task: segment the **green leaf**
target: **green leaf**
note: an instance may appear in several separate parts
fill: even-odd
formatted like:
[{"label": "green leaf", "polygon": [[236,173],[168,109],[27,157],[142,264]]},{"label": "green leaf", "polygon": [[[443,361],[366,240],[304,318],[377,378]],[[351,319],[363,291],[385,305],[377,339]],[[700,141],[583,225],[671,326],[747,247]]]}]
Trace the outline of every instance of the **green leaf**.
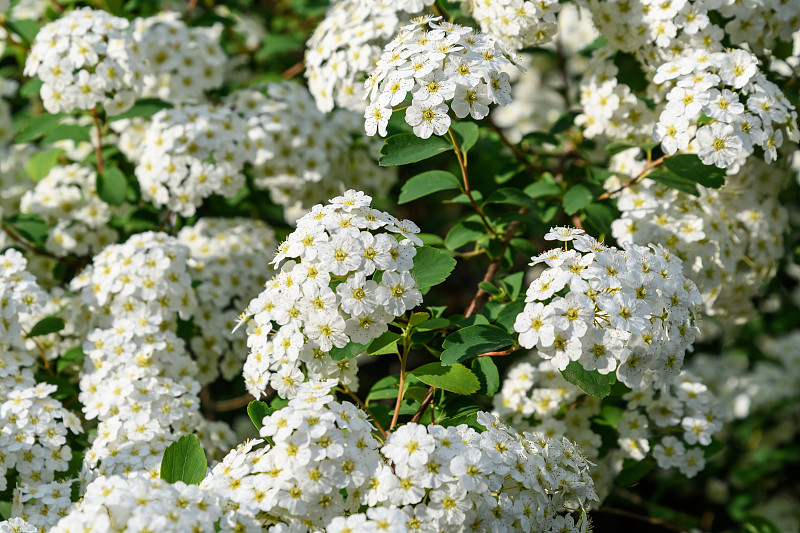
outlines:
[{"label": "green leaf", "polygon": [[407,133],[401,133],[387,138],[381,150],[382,155],[379,160],[379,166],[391,166],[408,164],[424,160],[436,155],[454,149],[451,144],[441,137],[433,136],[428,139],[422,139],[413,134]]},{"label": "green leaf", "polygon": [[444,366],[439,362],[435,362],[424,365],[413,370],[411,374],[424,383],[430,386],[443,389],[457,394],[468,395],[478,391],[480,387],[480,383],[477,376],[471,371],[461,364],[455,364],[448,366]]},{"label": "green leaf", "polygon": [[56,148],[51,149],[38,152],[31,156],[26,165],[26,171],[33,180],[38,182],[42,179],[58,164],[60,156],[64,154],[64,150]]},{"label": "green leaf", "polygon": [[550,130],[550,134],[556,135],[563,132],[567,130],[574,125],[575,118],[581,113],[575,111],[569,111],[562,113],[553,125]]},{"label": "green leaf", "polygon": [[366,399],[367,402],[379,399],[396,398],[399,388],[399,375],[395,374],[384,377],[373,385]]},{"label": "green leaf", "polygon": [[372,340],[367,347],[367,352],[372,355],[391,354],[399,354],[398,345],[398,341],[402,338],[399,334],[389,331],[387,331],[377,338]]},{"label": "green leaf", "polygon": [[254,400],[248,404],[247,411],[249,417],[257,429],[260,430],[263,425],[263,419],[276,411],[263,401]]},{"label": "green leaf", "polygon": [[564,196],[563,201],[563,206],[567,215],[573,215],[590,204],[595,196],[593,194],[585,185],[578,184],[571,187]]},{"label": "green leaf", "polygon": [[41,142],[43,144],[51,144],[63,140],[72,140],[76,143],[83,142],[90,142],[91,140],[89,130],[89,126],[84,126],[73,124],[64,124],[56,127],[45,135]]},{"label": "green leaf", "polygon": [[59,374],[68,366],[72,364],[81,364],[85,357],[85,355],[82,350],[81,346],[77,346],[68,350],[58,358],[56,369]]},{"label": "green leaf", "polygon": [[479,289],[483,290],[483,291],[493,295],[498,296],[502,294],[502,290],[490,282],[481,281],[478,285]]},{"label": "green leaf", "polygon": [[617,217],[616,211],[606,204],[598,203],[593,203],[585,207],[586,219],[586,223],[592,231],[591,234],[598,236],[611,234],[611,225]]},{"label": "green leaf", "polygon": [[626,457],[623,462],[623,467],[616,480],[616,484],[623,487],[627,487],[633,485],[650,472],[655,467],[651,461],[637,461]]},{"label": "green leaf", "polygon": [[445,245],[450,249],[455,250],[471,242],[480,240],[486,235],[484,226],[477,221],[465,220],[452,227],[445,238]]},{"label": "green leaf", "polygon": [[771,521],[761,516],[751,515],[746,517],[743,525],[744,529],[747,533],[782,533],[781,529]]},{"label": "green leaf", "polygon": [[525,306],[525,300],[518,300],[506,304],[499,313],[495,321],[499,325],[505,328],[508,332],[513,332],[513,326],[516,320],[516,318],[523,310]]},{"label": "green leaf", "polygon": [[637,146],[622,142],[611,142],[605,148],[610,157],[624,151]]},{"label": "green leaf", "polygon": [[426,312],[414,312],[410,317],[408,322],[408,326],[412,328],[426,321],[430,318],[430,314]]},{"label": "green leaf", "polygon": [[8,220],[9,225],[23,238],[41,249],[46,241],[49,229],[48,225],[40,215],[32,214],[17,214]]},{"label": "green leaf", "polygon": [[367,344],[362,344],[351,342],[342,348],[332,347],[328,353],[333,360],[338,361],[345,359],[351,359],[359,355],[365,351],[367,347]]},{"label": "green leaf", "polygon": [[104,3],[107,10],[113,14],[120,17],[124,17],[126,15],[125,11],[123,7],[123,0],[104,0]]},{"label": "green leaf", "polygon": [[600,425],[611,427],[616,429],[619,421],[623,417],[624,412],[621,408],[610,405],[604,405],[601,409],[600,416],[593,419],[594,422]]},{"label": "green leaf", "polygon": [[542,144],[546,143],[558,146],[560,143],[559,139],[555,135],[545,132],[536,131],[525,134],[522,138],[520,142],[528,142],[534,144]]},{"label": "green leaf", "polygon": [[154,114],[163,109],[173,108],[173,105],[160,99],[151,98],[149,99],[142,99],[136,102],[130,109],[125,112],[108,118],[108,122],[112,122],[124,119],[137,118],[151,118]]},{"label": "green leaf", "polygon": [[444,190],[459,189],[462,184],[455,175],[449,172],[438,170],[432,170],[417,175],[409,179],[403,186],[398,200],[398,204],[403,204],[422,197]]},{"label": "green leaf", "polygon": [[678,154],[664,159],[664,164],[668,170],[680,177],[707,187],[714,188],[718,188],[725,184],[725,170],[712,165],[704,165],[696,154]]},{"label": "green leaf", "polygon": [[622,83],[628,85],[633,92],[642,92],[646,90],[648,85],[648,78],[643,71],[641,65],[634,55],[623,52],[617,52],[613,60],[618,69],[618,80]]},{"label": "green leaf", "polygon": [[56,114],[45,114],[34,117],[27,121],[15,138],[15,143],[26,143],[35,140],[58,127],[60,121],[65,115],[61,113]]},{"label": "green leaf", "polygon": [[411,271],[412,276],[416,279],[416,289],[423,290],[441,283],[445,281],[456,266],[456,261],[448,251],[437,248],[424,246],[416,249],[416,254],[413,260],[414,265]]},{"label": "green leaf", "polygon": [[491,357],[480,357],[473,360],[471,364],[471,368],[473,372],[477,377],[480,383],[480,392],[485,395],[492,396],[498,391],[500,383],[499,370]]},{"label": "green leaf", "polygon": [[108,167],[103,173],[99,173],[97,177],[97,188],[98,196],[107,203],[111,205],[121,205],[125,200],[125,195],[128,183],[126,177],[118,167]]},{"label": "green leaf", "polygon": [[442,365],[451,365],[487,352],[497,351],[512,345],[514,341],[503,328],[493,325],[479,324],[465,327],[448,335],[445,339],[443,345],[444,350],[441,356]]},{"label": "green leaf", "polygon": [[470,122],[452,122],[451,127],[461,150],[465,155],[475,144],[479,137],[479,129],[476,123]]},{"label": "green leaf", "polygon": [[525,207],[532,209],[536,208],[537,206],[535,201],[521,190],[520,189],[510,188],[502,188],[495,191],[491,194],[485,202],[485,204],[508,204]]},{"label": "green leaf", "polygon": [[695,196],[700,196],[694,181],[689,180],[682,178],[671,172],[669,170],[659,169],[649,173],[646,177],[666,186]]},{"label": "green leaf", "polygon": [[63,319],[59,317],[51,315],[43,318],[33,326],[27,336],[29,338],[45,335],[61,331],[65,326]]},{"label": "green leaf", "polygon": [[564,378],[569,382],[575,385],[586,393],[597,398],[603,398],[609,395],[611,391],[611,386],[616,380],[614,372],[604,375],[599,373],[597,370],[589,371],[585,369],[576,361],[571,361],[566,368],[561,372]]},{"label": "green leaf", "polygon": [[34,40],[40,29],[40,25],[34,20],[24,19],[18,20],[7,20],[6,24],[13,32],[21,37],[26,44],[31,44]]},{"label": "green leaf", "polygon": [[416,331],[422,332],[427,331],[431,331],[439,329],[446,328],[450,325],[450,320],[443,318],[434,318],[423,322],[416,326]]},{"label": "green leaf", "polygon": [[20,88],[19,95],[26,98],[39,94],[41,88],[43,84],[43,81],[37,78],[33,78],[24,83]]},{"label": "green leaf", "polygon": [[437,421],[437,425],[440,425],[444,427],[456,426],[465,424],[479,432],[483,432],[486,428],[477,422],[477,413],[471,413],[469,414],[464,414],[440,420],[442,421]]},{"label": "green leaf", "polygon": [[194,435],[189,434],[181,437],[165,449],[160,468],[160,477],[170,483],[181,481],[187,484],[198,484],[204,479],[207,469],[207,461],[205,453],[198,438]]}]

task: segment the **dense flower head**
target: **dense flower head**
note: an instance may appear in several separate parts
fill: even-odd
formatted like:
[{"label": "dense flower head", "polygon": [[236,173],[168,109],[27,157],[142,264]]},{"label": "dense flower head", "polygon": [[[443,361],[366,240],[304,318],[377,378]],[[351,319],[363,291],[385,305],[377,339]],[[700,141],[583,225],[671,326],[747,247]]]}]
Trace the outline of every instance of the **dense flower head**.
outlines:
[{"label": "dense flower head", "polygon": [[230,197],[234,196],[244,183],[243,167],[251,156],[252,147],[247,137],[246,125],[241,116],[228,106],[200,104],[161,110],[154,115],[145,132],[135,171],[143,196],[157,206],[164,206],[184,216],[192,216],[204,199],[214,194]]},{"label": "dense flower head", "polygon": [[466,425],[453,426],[405,424],[389,435],[383,445],[373,435],[375,429],[363,411],[351,403],[338,403],[329,392],[337,380],[303,383],[289,405],[263,418],[260,439],[248,441],[229,454],[200,485],[221,495],[224,508],[231,507],[252,515],[269,516],[269,524],[296,526],[300,520],[313,528],[334,532],[382,529],[431,532],[474,526],[481,530],[543,531],[560,521],[575,522],[570,515],[560,516],[565,509],[580,509],[595,498],[588,462],[576,445],[565,439],[550,439],[540,433],[519,433],[487,413],[477,413],[479,431]]},{"label": "dense flower head", "polygon": [[98,196],[96,185],[97,175],[93,169],[75,164],[63,166],[56,166],[30,190],[24,194],[20,200],[20,212],[38,214],[54,227],[49,231],[46,248],[57,255],[65,255],[69,254],[86,255],[97,253],[107,245],[117,240],[117,233],[107,225],[113,213],[112,208]]},{"label": "dense flower head", "polygon": [[70,12],[43,27],[37,35],[25,64],[24,75],[41,78],[43,84],[40,92],[44,106],[50,113],[67,112],[78,109],[89,110],[100,104],[110,116],[126,111],[133,103],[141,78],[141,67],[132,46],[128,19],[114,16],[105,11],[85,7]]},{"label": "dense flower head", "polygon": [[137,324],[146,331],[156,328],[163,322],[173,322],[176,314],[187,320],[195,310],[196,298],[187,264],[190,254],[189,249],[173,237],[158,232],[145,232],[133,236],[124,243],[109,246],[95,257],[91,265],[72,281],[72,290],[81,291],[82,301],[96,312],[92,315],[96,323],[105,324],[127,319]]},{"label": "dense flower head", "polygon": [[774,161],[786,135],[793,140],[800,138],[797,126],[797,113],[794,106],[783,94],[777,85],[771,82],[759,71],[756,56],[744,50],[732,50],[710,53],[700,50],[688,50],[680,57],[661,65],[655,74],[654,82],[659,84],[671,81],[676,85],[666,94],[666,107],[661,113],[653,135],[667,154],[671,155],[692,145],[703,163],[721,168],[738,167],[744,159],[753,153],[755,147],[762,147],[767,164]]},{"label": "dense flower head", "polygon": [[489,37],[470,28],[456,24],[440,22],[440,17],[422,17],[400,29],[398,35],[384,47],[384,51],[364,85],[369,104],[364,113],[367,135],[386,135],[386,127],[395,107],[400,105],[410,97],[410,103],[405,112],[405,119],[418,137],[427,138],[434,134],[442,136],[447,133],[451,123],[450,110],[459,118],[470,116],[475,119],[484,118],[489,112],[489,104],[505,105],[511,102],[509,76],[502,68],[513,63],[500,44]]},{"label": "dense flower head", "polygon": [[219,43],[221,27],[188,27],[182,19],[180,12],[162,12],[154,16],[134,20],[132,24],[132,36],[142,60],[142,87],[138,94],[147,97],[156,97],[173,102],[186,102],[197,101],[203,98],[206,91],[219,88],[224,81],[225,65],[228,60]]},{"label": "dense flower head", "polygon": [[273,257],[275,242],[275,232],[263,222],[244,218],[227,218],[207,217],[201,219],[193,226],[186,226],[178,232],[177,239],[191,250],[190,273],[196,289],[198,309],[194,316],[197,335],[191,339],[191,347],[199,369],[198,380],[203,384],[213,382],[222,373],[224,378],[230,380],[240,373],[247,350],[245,337],[242,333],[232,334],[239,311],[246,306],[253,293],[263,286],[266,280],[263,269]]},{"label": "dense flower head", "polygon": [[[758,294],[764,283],[774,276],[778,263],[784,254],[783,235],[789,216],[786,208],[779,201],[783,187],[788,180],[786,173],[759,160],[750,159],[737,172],[727,175],[725,185],[718,189],[697,186],[698,196],[675,190],[646,178],[619,193],[617,205],[623,216],[612,223],[612,234],[618,242],[642,244],[653,242],[662,243],[683,261],[685,275],[695,282],[703,297],[704,312],[709,315],[723,317],[735,324],[741,324],[755,312],[751,299]],[[644,163],[633,159],[630,154],[618,155],[633,172],[620,173],[623,177],[635,175]],[[608,187],[617,188],[620,180],[614,180]]]},{"label": "dense flower head", "polygon": [[382,0],[336,0],[328,10],[323,21],[319,24],[306,44],[305,75],[308,80],[309,89],[321,111],[329,113],[335,106],[360,111],[364,108],[363,97],[364,93],[361,83],[362,79],[374,66],[384,45],[396,32],[401,21],[433,4],[433,0],[397,0],[390,2]]},{"label": "dense flower head", "polygon": [[[677,468],[688,477],[693,477],[706,466],[702,448],[711,444],[711,437],[721,431],[723,419],[722,409],[715,395],[700,381],[685,371],[668,387],[654,393],[651,380],[647,378],[648,386],[623,394],[624,405],[620,410],[620,420],[615,426],[616,448],[603,449],[604,440],[590,422],[604,410],[601,401],[586,395],[574,385],[566,381],[551,360],[542,360],[537,357],[530,357],[513,365],[493,401],[495,412],[502,420],[521,431],[526,430],[541,432],[551,438],[566,438],[576,442],[593,462],[602,465],[607,459],[619,456],[641,461],[651,455],[662,469]],[[603,468],[593,468],[592,472],[600,492],[613,482],[613,477]]]},{"label": "dense flower head", "polygon": [[[602,244],[580,230],[568,228],[552,228],[544,239],[572,242],[574,249],[553,249],[533,258],[532,266],[542,264],[545,268],[527,290],[526,305],[513,326],[520,333],[519,342],[525,348],[536,348],[543,358],[552,360],[556,368],[563,371],[570,362],[576,361],[587,370],[596,370],[603,375],[616,371],[617,379],[635,390],[647,386],[665,387],[680,373],[684,355],[697,336],[696,307],[702,302],[697,287],[682,273],[682,262],[664,247],[652,245],[648,247],[628,244],[622,250]],[[652,374],[652,379],[645,380],[646,374]]]},{"label": "dense flower head", "polygon": [[364,135],[359,113],[340,109],[326,115],[318,110],[307,89],[296,82],[282,82],[235,92],[227,98],[232,106],[247,122],[247,132],[252,148],[252,169],[255,187],[268,189],[273,202],[285,206],[287,219],[299,218],[312,205],[324,202],[350,187],[368,193],[383,193],[391,188],[397,178],[396,168],[378,166],[377,161],[381,143]]},{"label": "dense flower head", "polygon": [[127,475],[101,476],[89,484],[82,499],[51,531],[55,533],[67,533],[72,531],[95,530],[127,532],[140,531],[148,529],[169,532],[197,531],[206,533],[244,531],[259,531],[258,524],[254,519],[232,510],[223,510],[214,494],[183,482],[168,483],[160,478],[141,473],[134,473]]},{"label": "dense flower head", "polygon": [[562,7],[557,0],[545,0],[541,1],[527,0],[520,1],[510,0],[502,0],[495,2],[487,2],[483,0],[468,0],[462,3],[466,5],[471,15],[480,25],[482,32],[502,42],[511,49],[520,49],[526,46],[537,46],[551,41],[558,31],[557,15]]},{"label": "dense flower head", "polygon": [[244,369],[248,390],[258,398],[269,384],[283,397],[292,396],[304,378],[299,367],[304,364],[309,378],[335,377],[353,388],[357,387],[356,364],[352,358],[334,362],[327,354],[333,347],[342,348],[350,342],[365,344],[387,331],[389,321],[422,303],[422,296],[411,273],[416,247],[422,244],[417,235],[419,228],[410,220],[400,220],[387,213],[370,208],[372,198],[359,191],[349,190],[326,205],[318,205],[297,221],[297,229],[280,245],[273,261],[279,273],[266,283],[266,289],[250,302],[243,316],[251,319],[248,328],[248,345],[251,351]]}]

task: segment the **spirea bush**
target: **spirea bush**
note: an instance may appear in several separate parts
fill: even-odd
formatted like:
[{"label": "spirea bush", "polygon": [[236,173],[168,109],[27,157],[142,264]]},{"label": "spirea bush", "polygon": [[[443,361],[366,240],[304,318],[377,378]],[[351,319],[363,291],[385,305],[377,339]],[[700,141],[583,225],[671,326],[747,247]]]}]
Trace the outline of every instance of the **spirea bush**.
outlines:
[{"label": "spirea bush", "polygon": [[658,531],[780,533],[799,530],[800,372],[800,157],[796,109],[800,98],[800,2],[755,0],[470,0],[144,1],[0,0],[0,533],[97,532],[374,533]]}]

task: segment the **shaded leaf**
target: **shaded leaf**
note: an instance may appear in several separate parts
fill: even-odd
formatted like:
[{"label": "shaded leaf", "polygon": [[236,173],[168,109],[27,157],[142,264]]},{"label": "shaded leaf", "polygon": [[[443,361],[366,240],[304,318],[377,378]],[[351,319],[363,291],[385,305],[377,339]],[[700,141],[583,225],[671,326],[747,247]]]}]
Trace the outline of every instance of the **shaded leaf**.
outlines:
[{"label": "shaded leaf", "polygon": [[466,154],[475,144],[479,137],[479,129],[476,123],[470,122],[452,122],[451,127],[462,152]]},{"label": "shaded leaf", "polygon": [[485,204],[508,204],[525,207],[532,209],[536,208],[536,202],[521,190],[508,187],[510,188],[502,188],[495,191],[489,196],[485,202]]},{"label": "shaded leaf", "polygon": [[51,315],[43,318],[33,326],[27,336],[29,338],[45,335],[61,331],[65,326],[63,319],[59,317]]},{"label": "shaded leaf", "polygon": [[431,170],[433,171],[424,172],[409,179],[403,186],[398,200],[398,204],[402,204],[443,190],[460,189],[461,183],[455,175],[449,172],[438,170]]},{"label": "shaded leaf", "polygon": [[97,189],[98,195],[102,200],[111,205],[121,205],[125,200],[126,191],[128,183],[124,175],[120,169],[116,167],[110,167],[97,175]]},{"label": "shaded leaf", "polygon": [[573,215],[590,204],[595,196],[593,194],[585,185],[578,184],[571,187],[564,196],[563,201],[563,205],[565,212],[569,215]]},{"label": "shaded leaf", "polygon": [[611,386],[616,380],[614,372],[605,375],[601,374],[596,370],[590,371],[585,369],[576,361],[571,361],[566,368],[561,372],[564,378],[569,382],[575,385],[586,393],[597,398],[603,398],[609,395],[611,391]]},{"label": "shaded leaf", "polygon": [[483,353],[501,350],[512,345],[514,341],[505,330],[495,325],[483,324],[478,324],[465,327],[448,335],[445,339],[443,345],[444,350],[441,356],[442,365],[450,365],[474,357]]},{"label": "shaded leaf", "polygon": [[387,138],[381,150],[381,156],[379,160],[379,166],[391,166],[408,164],[424,160],[446,151],[453,150],[453,146],[441,137],[433,136],[428,139],[422,139],[413,134],[407,133],[401,133]]},{"label": "shaded leaf", "polygon": [[676,175],[689,181],[698,183],[706,187],[715,188],[721,187],[725,182],[725,170],[712,165],[704,165],[696,154],[678,154],[664,159],[664,163],[665,167]]},{"label": "shaded leaf", "polygon": [[255,426],[257,430],[260,430],[263,425],[263,419],[276,411],[263,401],[254,400],[248,404],[247,411],[249,417]]},{"label": "shaded leaf", "polygon": [[500,383],[500,378],[498,368],[491,357],[481,357],[473,360],[471,364],[471,369],[478,379],[480,384],[480,392],[489,396],[493,396],[498,391]]}]

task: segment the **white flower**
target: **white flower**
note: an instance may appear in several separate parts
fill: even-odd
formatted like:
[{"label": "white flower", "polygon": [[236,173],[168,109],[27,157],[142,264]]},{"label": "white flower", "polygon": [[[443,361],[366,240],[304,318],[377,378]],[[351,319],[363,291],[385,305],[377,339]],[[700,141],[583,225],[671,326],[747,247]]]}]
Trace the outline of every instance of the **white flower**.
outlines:
[{"label": "white flower", "polygon": [[733,163],[742,150],[742,144],[741,140],[730,125],[722,123],[716,123],[709,126],[704,126],[699,129],[697,133],[698,155],[703,163],[709,165],[714,165],[720,168],[725,168]]},{"label": "white flower", "polygon": [[383,306],[388,313],[398,316],[422,303],[422,296],[419,290],[416,289],[416,282],[411,274],[407,272],[385,272],[381,282],[377,289],[376,294],[378,302]]},{"label": "white flower", "polygon": [[444,135],[448,130],[450,126],[451,120],[447,113],[447,106],[444,104],[437,104],[422,103],[418,104],[412,104],[406,111],[405,116],[405,120],[409,125],[413,127],[414,134],[424,139],[428,138],[434,133],[437,135]]}]

